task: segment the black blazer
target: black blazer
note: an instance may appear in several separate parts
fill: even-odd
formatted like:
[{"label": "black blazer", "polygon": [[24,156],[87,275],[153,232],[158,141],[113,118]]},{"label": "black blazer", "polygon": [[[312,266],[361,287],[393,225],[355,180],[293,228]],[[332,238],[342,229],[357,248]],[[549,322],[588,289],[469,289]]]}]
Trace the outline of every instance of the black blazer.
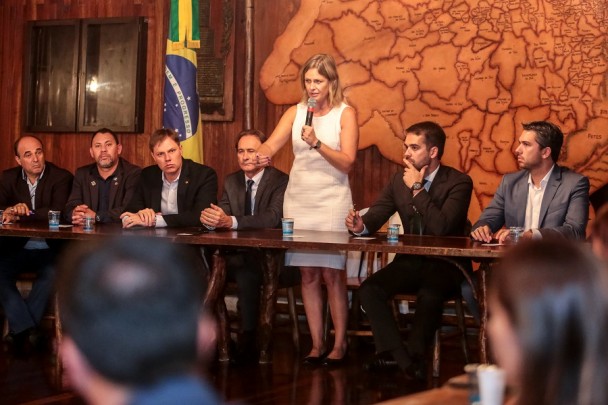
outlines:
[{"label": "black blazer", "polygon": [[283,210],[283,204],[284,194],[288,180],[288,175],[281,171],[272,167],[266,167],[256,193],[254,209],[254,215],[244,216],[244,210],[246,185],[244,172],[240,170],[227,176],[224,183],[224,189],[222,197],[218,205],[222,208],[227,215],[235,216],[238,222],[238,230],[249,229],[276,228],[280,227]]},{"label": "black blazer", "polygon": [[[43,175],[40,179],[36,189],[34,214],[29,216],[22,216],[19,221],[48,221],[48,210],[63,210],[69,195],[73,179],[73,175],[68,171],[57,166],[47,160]],[[26,181],[22,176],[22,168],[19,166],[3,171],[0,181],[0,210],[19,203],[25,203],[31,209],[31,200],[28,186]]]},{"label": "black blazer", "polygon": [[464,236],[467,222],[467,215],[471,197],[473,185],[471,178],[467,175],[457,170],[441,164],[428,192],[424,189],[413,198],[412,191],[403,183],[402,172],[395,173],[390,182],[385,188],[378,199],[362,218],[367,229],[371,233],[376,232],[397,210],[404,226],[404,233],[408,233],[410,226],[410,220],[415,216],[415,209],[420,213],[425,235],[448,236]]},{"label": "black blazer", "polygon": [[[215,170],[205,165],[199,164],[189,159],[183,159],[178,186],[177,198],[179,214],[162,215],[165,221],[169,227],[177,227],[200,226],[200,214],[202,210],[217,202],[217,196],[218,182]],[[161,212],[162,172],[156,164],[143,169],[135,193],[124,211],[135,212],[145,208],[150,208],[157,212]]]},{"label": "black blazer", "polygon": [[[46,161],[43,175],[36,188],[34,215],[20,217],[21,222],[35,221],[48,222],[48,210],[63,210],[71,189],[73,177],[70,172]],[[4,171],[0,178],[0,209],[5,209],[18,203],[25,203],[31,209],[31,200],[28,186],[22,175],[22,168],[18,166]],[[0,242],[0,250],[5,251],[22,248],[30,238],[12,237],[4,237]],[[58,250],[63,243],[59,240],[47,239],[47,244],[53,249]]]},{"label": "black blazer", "polygon": [[123,158],[119,158],[119,162],[114,173],[112,175],[112,182],[110,186],[109,203],[109,210],[105,212],[99,212],[99,187],[97,186],[98,172],[96,163],[91,164],[78,168],[75,174],[72,190],[64,211],[64,217],[66,221],[71,223],[73,210],[77,205],[85,204],[99,216],[101,222],[120,222],[120,214],[125,211],[125,207],[132,197],[138,182],[141,171],[140,167],[132,164]]}]

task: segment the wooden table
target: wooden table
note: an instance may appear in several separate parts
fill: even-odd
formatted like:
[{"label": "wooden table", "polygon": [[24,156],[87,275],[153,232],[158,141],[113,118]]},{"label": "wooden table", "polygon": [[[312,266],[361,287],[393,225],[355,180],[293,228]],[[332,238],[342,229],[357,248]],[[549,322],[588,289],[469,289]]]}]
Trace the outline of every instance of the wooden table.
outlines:
[{"label": "wooden table", "polygon": [[[379,252],[452,257],[467,257],[481,261],[478,277],[478,287],[477,296],[480,304],[481,320],[479,336],[480,362],[488,362],[486,328],[487,317],[486,300],[486,276],[492,261],[502,256],[506,248],[502,246],[485,246],[466,237],[440,237],[409,235],[401,235],[398,242],[388,242],[382,233],[371,239],[354,237],[346,233],[296,230],[292,237],[283,237],[280,230],[256,230],[254,231],[222,231],[188,236],[180,235],[175,238],[175,242],[223,247],[243,247],[258,248],[264,255],[264,283],[260,315],[260,362],[269,362],[271,358],[269,351],[279,270],[284,251],[288,249],[315,250],[337,250],[371,252]],[[208,293],[208,299],[211,304],[218,302],[225,280],[225,270],[220,248],[214,256],[213,274]],[[220,335],[219,349],[221,359],[228,359],[225,343]],[[218,308],[221,322],[222,313],[222,309]]]},{"label": "wooden table", "polygon": [[[0,236],[39,237],[43,238],[88,240],[116,236],[143,236],[162,237],[172,242],[213,247],[214,251],[211,276],[206,301],[212,308],[216,308],[221,322],[227,326],[225,308],[220,302],[225,282],[225,261],[222,252],[228,248],[255,248],[263,255],[264,283],[260,315],[260,362],[271,362],[270,345],[275,309],[279,270],[282,264],[283,253],[288,249],[317,250],[336,250],[370,252],[380,252],[451,257],[466,257],[478,260],[482,263],[478,272],[478,285],[477,296],[480,304],[481,318],[479,337],[480,363],[487,362],[487,342],[485,325],[487,321],[486,290],[486,276],[492,261],[502,256],[506,248],[502,246],[485,246],[466,237],[442,237],[401,235],[398,242],[387,242],[383,234],[379,234],[373,239],[358,238],[342,232],[296,231],[292,237],[283,237],[280,230],[230,231],[222,231],[201,233],[198,228],[154,228],[135,230],[124,230],[117,224],[113,225],[98,224],[93,231],[85,231],[80,227],[50,229],[43,223],[19,223],[0,226]],[[220,333],[218,345],[221,361],[229,358],[227,347],[228,333],[224,328]]]}]

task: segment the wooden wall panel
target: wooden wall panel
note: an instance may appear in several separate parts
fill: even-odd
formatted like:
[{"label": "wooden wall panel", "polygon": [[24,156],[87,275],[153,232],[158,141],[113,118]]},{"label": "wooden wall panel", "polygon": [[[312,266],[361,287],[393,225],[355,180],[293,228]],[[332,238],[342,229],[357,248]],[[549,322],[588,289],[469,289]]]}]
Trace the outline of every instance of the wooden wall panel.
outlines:
[{"label": "wooden wall panel", "polygon": [[[26,21],[55,19],[146,16],[148,21],[148,31],[144,133],[140,134],[119,134],[123,145],[123,155],[132,162],[144,166],[152,163],[148,148],[148,134],[162,125],[162,112],[164,73],[164,53],[169,0],[0,0],[0,121],[2,129],[0,136],[0,171],[15,165],[11,144],[22,132],[22,116],[21,97],[24,28]],[[270,135],[287,106],[274,105],[266,99],[258,84],[258,74],[261,66],[271,51],[276,37],[281,34],[300,4],[300,0],[255,0],[254,5],[254,59],[255,69],[253,121],[255,127]],[[205,163],[217,170],[221,186],[225,176],[238,168],[234,148],[234,137],[244,127],[243,100],[245,53],[245,13],[244,0],[236,0],[235,75],[235,119],[230,122],[203,122],[203,130]],[[375,148],[359,151],[356,164],[351,174],[354,199],[358,207],[369,206],[390,176],[398,167],[381,157]],[[57,133],[51,134],[39,134],[46,146],[47,159],[73,171],[79,166],[89,163],[88,149],[90,141],[90,134]],[[290,144],[274,157],[274,165],[288,173],[293,157]]]}]

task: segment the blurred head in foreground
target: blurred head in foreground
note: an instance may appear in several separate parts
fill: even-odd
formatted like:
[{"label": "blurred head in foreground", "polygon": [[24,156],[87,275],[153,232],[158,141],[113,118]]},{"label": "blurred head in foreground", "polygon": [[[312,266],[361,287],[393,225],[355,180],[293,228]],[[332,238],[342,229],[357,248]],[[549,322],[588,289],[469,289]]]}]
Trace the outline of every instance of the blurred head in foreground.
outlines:
[{"label": "blurred head in foreground", "polygon": [[593,252],[600,258],[608,262],[608,204],[606,204],[597,211],[595,219],[592,226],[591,237]]},{"label": "blurred head in foreground", "polygon": [[181,247],[161,240],[130,237],[105,241],[101,244],[87,244],[75,245],[64,259],[59,274],[57,288],[59,308],[65,334],[61,344],[61,354],[72,385],[90,403],[112,403],[117,404],[136,403],[134,398],[152,392],[159,396],[158,387],[185,382],[195,391],[205,388],[196,377],[197,354],[202,350],[211,350],[215,337],[214,323],[203,313],[204,280]]},{"label": "blurred head in foreground", "polygon": [[608,403],[608,344],[608,280],[606,269],[583,244],[564,240],[525,241],[511,249],[492,274],[489,295],[490,316],[488,330],[496,362],[506,371],[508,383],[516,389],[518,404],[551,405],[568,404],[587,405]]}]

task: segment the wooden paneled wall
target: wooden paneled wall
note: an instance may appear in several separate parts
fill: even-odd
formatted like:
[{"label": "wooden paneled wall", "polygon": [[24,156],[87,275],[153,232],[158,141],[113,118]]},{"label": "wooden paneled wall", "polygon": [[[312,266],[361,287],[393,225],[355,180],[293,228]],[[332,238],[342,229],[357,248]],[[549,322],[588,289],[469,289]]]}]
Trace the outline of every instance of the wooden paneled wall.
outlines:
[{"label": "wooden paneled wall", "polygon": [[[134,163],[144,166],[152,163],[147,146],[148,134],[162,125],[162,113],[164,73],[164,52],[169,4],[169,0],[0,0],[0,119],[2,130],[0,134],[0,170],[15,166],[12,148],[13,141],[23,132],[22,119],[22,78],[25,22],[29,20],[145,16],[148,20],[148,31],[145,112],[144,134],[119,134],[123,145],[123,156]],[[271,51],[276,37],[282,32],[299,5],[300,0],[255,0],[254,5],[254,61],[256,73],[254,91],[253,122],[255,127],[270,134],[287,106],[277,106],[269,103],[257,85],[257,74],[262,64]],[[236,159],[234,151],[234,137],[243,127],[243,101],[245,45],[245,11],[244,0],[236,0],[235,22],[236,26],[235,101],[235,119],[231,122],[203,122],[205,163],[217,170],[221,183],[227,174],[237,169]],[[357,162],[351,174],[351,181],[354,199],[358,207],[368,206],[375,198],[385,182],[379,180],[388,178],[398,167],[380,156],[373,147],[359,152]],[[47,159],[73,171],[79,166],[89,163],[88,149],[90,142],[90,134],[58,133],[38,134],[44,142]],[[286,146],[274,159],[276,167],[288,172],[293,158],[290,147]]]}]

